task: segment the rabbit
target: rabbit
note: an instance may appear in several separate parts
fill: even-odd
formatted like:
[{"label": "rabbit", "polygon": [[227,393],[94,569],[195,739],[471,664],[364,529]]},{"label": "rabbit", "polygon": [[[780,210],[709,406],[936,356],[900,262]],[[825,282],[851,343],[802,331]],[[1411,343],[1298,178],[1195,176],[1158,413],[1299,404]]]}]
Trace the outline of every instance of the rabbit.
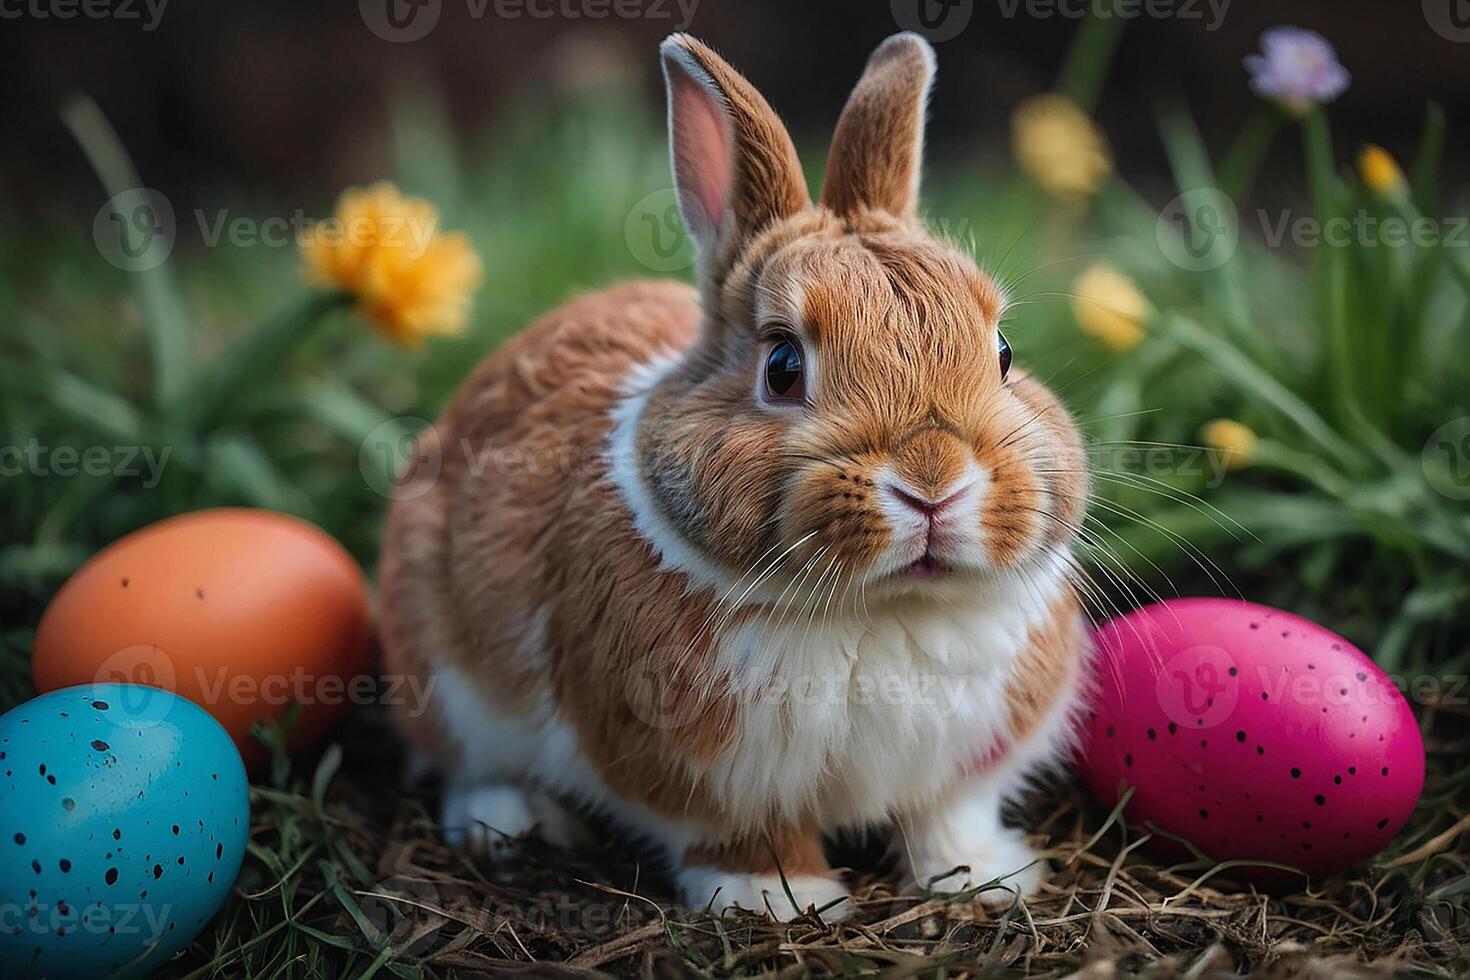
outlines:
[{"label": "rabbit", "polygon": [[721,912],[738,907],[786,919],[815,910],[831,919],[853,913],[851,893],[824,856],[823,837],[844,828],[887,828],[907,882],[948,890],[985,885],[982,902],[1010,902],[1041,887],[1045,865],[1000,812],[1034,777],[1065,761],[1084,691],[1089,639],[1073,547],[1090,485],[1080,434],[1056,396],[1017,366],[997,326],[1006,298],[964,251],[928,235],[917,213],[925,108],[936,59],[927,41],[903,32],[877,47],[838,121],[819,203],[812,203],[790,135],[760,93],[704,43],[680,33],[662,42],[673,175],[682,218],[698,249],[696,283],[633,281],[571,299],[489,354],[420,437],[389,511],[380,568],[380,628],[387,672],[418,678],[431,693],[425,705],[395,715],[415,755],[443,778],[441,825],[450,843],[507,858],[521,834],[566,844],[579,830],[567,807],[599,814],[658,853],[685,904]]}]

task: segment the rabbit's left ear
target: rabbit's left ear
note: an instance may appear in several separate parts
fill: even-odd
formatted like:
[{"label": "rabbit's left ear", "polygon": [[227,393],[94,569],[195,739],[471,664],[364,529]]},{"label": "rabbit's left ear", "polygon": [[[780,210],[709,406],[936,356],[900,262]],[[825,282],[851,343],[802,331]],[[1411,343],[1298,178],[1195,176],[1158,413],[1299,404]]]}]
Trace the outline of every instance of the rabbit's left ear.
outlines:
[{"label": "rabbit's left ear", "polygon": [[925,108],[935,68],[935,54],[926,40],[916,33],[906,32],[889,37],[874,51],[840,118],[834,136],[823,188],[822,204],[842,216],[864,208],[882,211],[904,219],[912,219],[916,212],[922,163]]}]

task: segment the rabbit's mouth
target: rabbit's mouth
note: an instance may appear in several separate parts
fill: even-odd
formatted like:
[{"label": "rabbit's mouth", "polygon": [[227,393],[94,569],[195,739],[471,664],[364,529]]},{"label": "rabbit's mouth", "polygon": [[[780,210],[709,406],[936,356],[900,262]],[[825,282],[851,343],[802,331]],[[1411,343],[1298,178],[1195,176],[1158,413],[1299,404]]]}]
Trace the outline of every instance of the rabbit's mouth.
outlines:
[{"label": "rabbit's mouth", "polygon": [[926,550],[922,556],[903,568],[899,573],[905,578],[932,578],[947,575],[952,571],[952,567],[938,560],[933,554]]}]

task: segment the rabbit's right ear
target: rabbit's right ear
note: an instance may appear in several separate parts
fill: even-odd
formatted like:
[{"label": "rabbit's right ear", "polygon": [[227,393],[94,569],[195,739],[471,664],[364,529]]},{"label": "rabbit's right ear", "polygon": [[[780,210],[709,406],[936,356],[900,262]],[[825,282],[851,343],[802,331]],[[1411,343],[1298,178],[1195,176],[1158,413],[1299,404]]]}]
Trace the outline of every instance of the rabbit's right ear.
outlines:
[{"label": "rabbit's right ear", "polygon": [[668,94],[672,171],[685,224],[699,248],[702,275],[719,282],[740,244],[771,222],[809,207],[810,200],[794,146],[780,119],[753,86],[704,44],[686,34],[673,34],[660,47]]}]

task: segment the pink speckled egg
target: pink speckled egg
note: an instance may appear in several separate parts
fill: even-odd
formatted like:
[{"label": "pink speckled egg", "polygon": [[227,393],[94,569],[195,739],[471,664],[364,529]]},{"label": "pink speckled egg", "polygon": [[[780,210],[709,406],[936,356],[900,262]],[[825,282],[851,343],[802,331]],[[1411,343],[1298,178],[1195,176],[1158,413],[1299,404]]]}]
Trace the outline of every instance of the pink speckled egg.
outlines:
[{"label": "pink speckled egg", "polygon": [[[1086,720],[1081,773],[1094,795],[1107,807],[1115,806],[1125,785],[1136,788],[1125,817],[1187,839],[1211,858],[1275,861],[1320,877],[1343,869],[1376,854],[1395,836],[1415,807],[1424,782],[1424,746],[1413,712],[1390,678],[1344,638],[1290,613],[1242,601],[1216,598],[1187,598],[1147,606],[1097,627],[1097,685]],[[1253,877],[1280,878],[1264,870]]]}]

